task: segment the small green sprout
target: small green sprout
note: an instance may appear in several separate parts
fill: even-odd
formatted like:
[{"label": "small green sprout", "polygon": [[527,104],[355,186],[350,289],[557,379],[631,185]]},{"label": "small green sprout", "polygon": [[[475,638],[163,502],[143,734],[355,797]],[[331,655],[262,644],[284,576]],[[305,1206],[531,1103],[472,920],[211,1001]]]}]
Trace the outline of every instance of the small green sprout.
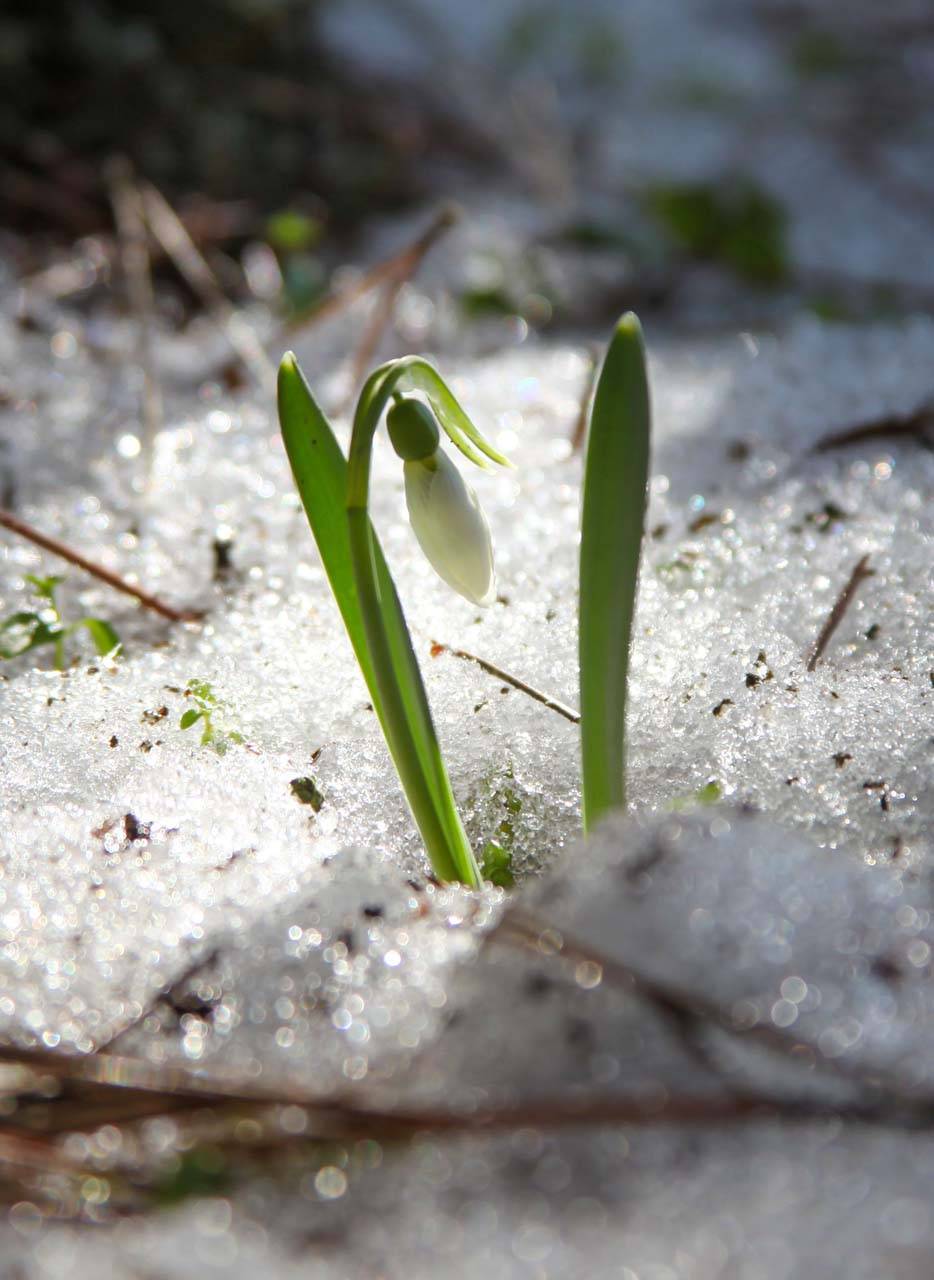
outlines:
[{"label": "small green sprout", "polygon": [[180,730],[187,730],[200,720],[202,724],[201,745],[210,746],[220,755],[224,755],[231,745],[244,743],[243,735],[233,729],[217,727],[215,717],[224,718],[224,705],[215,695],[210,684],[200,680],[190,680],[185,690],[185,696],[191,698],[195,704],[182,714],[179,723]]},{"label": "small green sprout", "polygon": [[499,887],[508,889],[514,887],[515,879],[512,867],[512,851],[493,840],[488,840],[483,848],[481,860],[481,874],[483,879]]},{"label": "small green sprout", "polygon": [[674,244],[696,258],[720,263],[751,284],[769,287],[780,285],[789,275],[786,211],[771,194],[747,179],[735,179],[714,184],[690,183],[653,186],[646,192],[645,201],[648,210]]},{"label": "small green sprout", "polygon": [[506,781],[492,793],[492,806],[503,813],[492,836],[483,847],[480,862],[482,879],[504,888],[512,888],[515,883],[513,868],[513,855],[517,821],[522,811],[522,800],[512,784],[513,772],[511,765],[506,772]]},{"label": "small green sprout", "polygon": [[28,574],[24,577],[32,585],[34,595],[39,599],[40,607],[33,611],[17,611],[0,622],[0,635],[12,638],[15,648],[0,647],[0,659],[12,659],[43,646],[52,645],[54,653],[54,667],[62,672],[67,666],[65,642],[70,635],[82,628],[88,631],[98,655],[116,657],[121,649],[121,643],[114,629],[105,621],[89,616],[67,624],[61,614],[56,598],[57,587],[64,579],[60,576],[40,576]]},{"label": "small green sprout", "polygon": [[677,797],[669,803],[669,809],[674,812],[679,812],[696,807],[704,807],[714,805],[721,799],[723,792],[722,784],[717,779],[712,779],[689,795]]},{"label": "small green sprout", "polygon": [[[374,437],[385,410],[390,441],[403,463],[408,510],[419,544],[441,578],[473,603],[486,606],[495,598],[491,533],[474,494],[440,446],[442,431],[456,448],[477,465],[510,465],[478,432],[437,371],[422,358],[408,356],[379,366],[364,384],[354,417],[349,453],[346,458],[332,428],[314,398],[291,352],[279,365],[278,402],[282,434],[298,491],[408,803],[437,877],[477,887],[482,877],[456,808],[411,639],[390,573],[369,517],[370,464]],[[644,350],[638,319],[629,313],[618,323],[604,361],[593,400],[583,496],[579,611],[583,810],[585,831],[604,811],[625,805],[625,717],[629,653],[643,532],[649,449],[650,414]],[[486,843],[482,873],[500,884],[511,878],[511,807],[507,794],[507,814],[498,834],[507,838]]]}]

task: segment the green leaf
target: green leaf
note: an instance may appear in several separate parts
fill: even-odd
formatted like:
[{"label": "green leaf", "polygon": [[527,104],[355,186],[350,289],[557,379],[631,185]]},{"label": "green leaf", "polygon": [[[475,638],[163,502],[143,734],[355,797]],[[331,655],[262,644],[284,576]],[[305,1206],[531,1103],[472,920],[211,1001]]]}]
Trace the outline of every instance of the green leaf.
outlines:
[{"label": "green leaf", "polygon": [[186,688],[187,694],[192,697],[203,707],[217,706],[217,699],[210,684],[204,681],[198,680],[190,680]]},{"label": "green leaf", "polygon": [[57,643],[62,637],[62,627],[58,621],[49,622],[41,615],[34,612],[22,611],[11,615],[0,624],[0,634],[9,631],[21,630],[25,632],[22,644],[13,649],[0,648],[0,659],[13,659],[42,646]]},{"label": "green leaf", "polygon": [[185,730],[191,727],[201,718],[204,713],[203,711],[195,708],[188,708],[182,715],[179,722],[179,728]]},{"label": "green leaf", "polygon": [[[287,454],[315,541],[404,791],[437,875],[444,880],[459,879],[476,885],[478,876],[456,810],[404,617],[383,553],[366,511],[368,464],[367,452],[359,505],[349,509],[348,465],[329,422],[317,404],[291,352],[280,364],[278,390],[280,423]],[[373,428],[390,394],[385,366],[368,379],[358,407],[358,416],[375,410]],[[352,536],[373,574],[367,601],[371,626],[367,632],[353,565]],[[377,678],[376,660],[382,662],[383,680]]]},{"label": "green leaf", "polygon": [[56,587],[65,579],[61,576],[48,576],[44,577],[25,573],[24,578],[33,586],[37,595],[54,602],[54,595]]},{"label": "green leaf", "polygon": [[283,252],[293,252],[308,249],[314,245],[321,239],[324,228],[320,220],[297,210],[285,209],[271,215],[267,220],[266,233],[273,247]]},{"label": "green leaf", "polygon": [[121,648],[121,642],[116,632],[108,623],[96,618],[88,617],[73,625],[85,627],[90,635],[98,655],[104,655],[112,653]]},{"label": "green leaf", "polygon": [[671,811],[678,812],[697,806],[709,806],[717,803],[722,795],[722,785],[715,779],[710,781],[703,786],[686,796],[677,797],[670,802],[669,807]]},{"label": "green leaf", "polygon": [[598,379],[592,408],[584,477],[580,557],[579,638],[583,814],[585,832],[605,811],[625,806],[625,718],[630,646],[643,532],[650,445],[650,405],[641,327],[635,315],[627,313],[617,325]]},{"label": "green leaf", "polygon": [[503,888],[512,888],[516,882],[512,869],[512,853],[491,839],[485,844],[481,858],[481,874],[483,879]]},{"label": "green leaf", "polygon": [[35,627],[45,625],[41,616],[34,611],[19,611],[9,616],[0,623],[0,633],[11,630],[30,627],[34,629]]},{"label": "green leaf", "polygon": [[233,1179],[222,1150],[208,1147],[201,1147],[184,1153],[170,1172],[159,1178],[152,1188],[152,1196],[157,1203],[167,1206],[173,1206],[193,1197],[218,1196],[231,1185]]},{"label": "green leaf", "polygon": [[719,261],[753,284],[776,285],[785,279],[789,271],[786,238],[786,215],[781,205],[768,193],[749,181],[740,179],[713,184],[695,183],[660,185],[650,188],[646,195],[647,208],[662,225],[672,240],[695,257]]}]

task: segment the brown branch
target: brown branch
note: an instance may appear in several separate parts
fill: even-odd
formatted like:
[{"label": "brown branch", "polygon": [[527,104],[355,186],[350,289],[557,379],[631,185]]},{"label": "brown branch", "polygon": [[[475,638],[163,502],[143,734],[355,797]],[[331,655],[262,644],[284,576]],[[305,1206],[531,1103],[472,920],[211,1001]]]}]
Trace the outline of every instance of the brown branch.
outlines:
[{"label": "brown branch", "polygon": [[594,348],[589,353],[589,365],[582,394],[578,413],[570,440],[572,454],[578,453],[583,447],[587,433],[590,406],[595,389],[600,367],[598,353]]},{"label": "brown branch", "polygon": [[353,355],[347,397],[336,412],[340,415],[351,410],[357,388],[362,385],[366,373],[392,320],[400,291],[408,279],[408,275],[399,275],[389,280],[377,298],[376,304]]},{"label": "brown branch", "polygon": [[580,713],[556,699],[546,694],[492,663],[472,653],[437,642],[433,642],[431,647],[432,657],[444,652],[461,659],[475,663],[484,671],[537,701],[575,724],[580,723]]},{"label": "brown branch", "polygon": [[145,590],[130,583],[109,569],[90,560],[61,541],[36,529],[10,512],[0,508],[0,525],[81,569],[120,592],[133,597],[146,608],[174,622],[192,622],[198,620],[204,615],[198,611],[176,609]]},{"label": "brown branch", "polygon": [[342,405],[338,412],[343,413],[351,408],[354,395],[364,378],[392,321],[400,292],[417,270],[429,249],[444,231],[453,225],[458,215],[452,206],[445,206],[436,216],[429,228],[406,250],[396,256],[395,264],[388,276],[353,356],[349,382],[348,402]]},{"label": "brown branch", "polygon": [[812,452],[819,453],[876,439],[886,440],[895,437],[913,437],[930,447],[934,442],[934,403],[927,402],[909,414],[891,414],[867,421],[821,437],[812,448]]},{"label": "brown branch", "polygon": [[[644,1096],[543,1097],[529,1102],[503,1102],[465,1113],[456,1108],[375,1106],[337,1095],[320,1099],[295,1089],[263,1090],[179,1068],[158,1068],[142,1059],[104,1055],[86,1057],[39,1050],[0,1049],[0,1059],[33,1067],[40,1073],[63,1081],[91,1083],[99,1090],[98,1102],[83,1116],[73,1103],[70,1119],[78,1130],[109,1122],[107,1112],[99,1105],[107,1095],[113,1100],[115,1123],[207,1108],[213,1112],[232,1107],[239,1114],[246,1108],[262,1112],[285,1105],[303,1107],[311,1122],[299,1137],[303,1140],[329,1134],[344,1135],[375,1132],[401,1138],[425,1131],[458,1133],[536,1127],[558,1128],[591,1124],[703,1125],[735,1122],[773,1115],[804,1119],[840,1113],[824,1104],[799,1103],[748,1094],[699,1094]],[[68,1126],[54,1125],[56,1102],[47,1100],[41,1113],[46,1123],[53,1121],[52,1133],[66,1133]],[[0,1137],[19,1133],[14,1122],[8,1121]],[[874,1117],[875,1113],[862,1108],[860,1117]],[[0,1144],[0,1163],[5,1155]]]},{"label": "brown branch", "polygon": [[429,226],[410,244],[364,272],[349,286],[330,293],[323,299],[291,317],[281,330],[278,339],[282,342],[299,330],[323,320],[347,307],[370,290],[401,277],[403,281],[410,278],[435,242],[459,220],[460,212],[456,205],[446,204],[437,212]]},{"label": "brown branch", "polygon": [[214,273],[182,221],[168,202],[152,184],[144,182],[142,190],[146,219],[150,229],[178,270],[201,299],[215,323],[262,390],[269,391],[275,386],[275,370],[256,334],[224,294]]},{"label": "brown branch", "polygon": [[874,574],[874,570],[867,568],[870,555],[866,554],[857,562],[846,584],[837,598],[820,632],[807,660],[807,670],[812,673],[843,618],[861,582]]}]

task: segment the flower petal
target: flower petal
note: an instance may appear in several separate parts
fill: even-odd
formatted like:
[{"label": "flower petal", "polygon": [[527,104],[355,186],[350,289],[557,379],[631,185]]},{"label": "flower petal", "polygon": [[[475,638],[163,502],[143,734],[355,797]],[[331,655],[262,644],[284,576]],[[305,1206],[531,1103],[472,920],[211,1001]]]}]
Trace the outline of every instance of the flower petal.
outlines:
[{"label": "flower petal", "polygon": [[426,557],[441,578],[466,599],[482,606],[492,603],[495,593],[492,541],[488,524],[474,492],[441,449],[425,461],[407,461],[404,465],[406,499],[412,528]]}]

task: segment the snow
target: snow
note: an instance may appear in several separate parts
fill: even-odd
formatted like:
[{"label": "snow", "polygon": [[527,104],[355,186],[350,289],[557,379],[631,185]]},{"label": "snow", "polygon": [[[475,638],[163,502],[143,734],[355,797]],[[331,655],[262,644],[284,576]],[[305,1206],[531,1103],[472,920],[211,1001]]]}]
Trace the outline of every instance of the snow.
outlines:
[{"label": "snow", "polygon": [[[533,1278],[585,1275],[604,1280],[779,1280],[804,1275],[920,1280],[932,1273],[930,999],[934,785],[931,648],[934,456],[920,436],[879,432],[820,449],[835,432],[912,413],[931,399],[934,323],[922,316],[829,327],[779,301],[721,299],[708,279],[688,281],[680,332],[645,317],[655,421],[649,507],[634,643],[629,721],[629,812],[581,842],[577,727],[434,642],[475,653],[573,707],[577,700],[576,589],[581,460],[570,444],[599,331],[536,338],[520,320],[461,325],[449,294],[495,269],[535,291],[523,246],[568,211],[514,191],[468,195],[466,216],[401,295],[398,334],[431,354],[485,435],[518,469],[469,474],[494,533],[499,599],[483,611],[452,595],[425,564],[406,521],[401,465],[381,439],[373,466],[373,515],[407,614],[455,791],[475,849],[492,836],[512,840],[516,893],[433,885],[295,493],[268,395],[225,390],[217,372],[225,344],[207,326],[156,335],[166,426],[150,443],[138,418],[131,325],[46,304],[24,328],[5,302],[0,318],[2,505],[178,606],[206,611],[200,623],[170,624],[71,568],[59,593],[66,618],[105,617],[125,643],[119,660],[99,659],[80,635],[63,674],[42,649],[0,669],[0,1032],[6,1052],[124,1055],[156,1079],[165,1071],[289,1100],[269,1122],[297,1142],[229,1186],[192,1195],[174,1210],[110,1211],[150,1161],[174,1169],[192,1144],[181,1119],[147,1121],[115,1156],[110,1125],[62,1146],[96,1174],[79,1184],[80,1227],[44,1218],[41,1185],[0,1219],[0,1278],[245,1276]],[[812,110],[841,111],[833,93],[799,95],[786,64],[755,26],[653,1],[627,7],[626,64],[613,109],[644,108],[637,131],[563,101],[570,122],[591,121],[580,177],[597,206],[614,210],[624,184],[705,175],[741,164],[790,206],[794,268],[929,287],[925,203],[897,201],[813,124]],[[356,314],[299,338],[298,357],[327,407],[345,401]],[[753,151],[742,111],[678,105],[695,64],[735,95],[754,87],[775,129]],[[26,573],[62,572],[58,561],[4,532],[0,549],[0,618],[30,605]],[[568,291],[612,297],[618,281],[603,258],[554,251],[547,266]],[[457,7],[458,40],[482,64],[515,6]],[[212,685],[219,733],[240,734],[222,754],[179,726],[195,679]],[[871,569],[813,672],[806,661],[835,600],[864,555]],[[891,138],[885,162],[925,183],[917,138]],[[358,30],[358,0],[330,11],[335,42]],[[328,1106],[383,1114],[364,1130],[342,1131]],[[373,253],[404,242],[409,222],[374,228]],[[411,69],[413,51],[396,26],[384,58]],[[316,811],[290,784],[311,777],[323,801]],[[422,1116],[403,1140],[383,1112]]]},{"label": "snow", "polygon": [[[63,605],[109,618],[123,635],[127,655],[114,664],[82,654],[64,675],[22,658],[4,670],[2,1022],[7,1043],[83,1052],[97,1047],[315,1098],[348,1092],[371,1105],[477,1109],[602,1096],[655,1102],[684,1094],[721,1102],[740,1086],[781,1104],[867,1107],[888,1090],[927,1097],[931,769],[929,624],[933,459],[911,439],[871,440],[816,454],[815,440],[852,422],[914,409],[927,393],[934,327],[922,320],[896,329],[827,329],[805,321],[780,338],[743,335],[700,344],[649,334],[656,427],[647,538],[636,631],[630,731],[631,807],[666,858],[632,883],[619,876],[645,849],[615,832],[571,849],[579,826],[576,728],[453,654],[430,657],[433,639],[470,649],[573,705],[575,698],[574,594],[580,465],[568,442],[587,368],[582,347],[539,344],[480,360],[439,361],[479,424],[517,462],[517,472],[471,476],[494,529],[501,600],[484,613],[449,595],[417,555],[391,449],[378,449],[374,515],[396,573],[469,835],[479,844],[509,815],[522,890],[516,908],[714,1015],[694,1044],[668,1012],[585,962],[579,969],[511,945],[503,895],[433,888],[296,502],[270,409],[251,397],[187,414],[156,439],[149,490],[143,456],[128,459],[97,424],[81,429],[58,372],[24,361],[55,448],[20,439],[22,514],[181,604],[209,606],[203,623],[169,627],[71,570]],[[925,1135],[776,1117],[736,1128],[528,1130],[531,1157],[507,1135],[431,1139],[351,1178],[336,1205],[308,1187],[234,1193],[217,1258],[287,1276],[294,1234],[338,1217],[341,1246],[320,1274],[365,1274],[391,1238],[399,1275],[462,1274],[564,1274],[624,1255],[633,1274],[721,1275],[739,1257],[743,1274],[794,1275],[860,1203],[839,1274],[898,1250],[908,1277],[929,1262],[929,1222],[911,1171],[931,1163]],[[201,1201],[107,1246],[128,1276],[144,1256],[171,1275],[211,1214]],[[218,720],[246,738],[220,755],[178,727],[190,679],[207,679],[224,705]],[[36,1274],[82,1274],[100,1245],[12,1226]],[[804,660],[835,596],[865,552],[873,569],[813,674]],[[23,573],[54,567],[29,546],[7,539],[1,573],[4,610],[24,601]],[[714,779],[724,801],[702,817],[663,815]],[[221,523],[232,531],[233,574],[212,583],[211,541]],[[105,380],[79,352],[72,371],[93,399]],[[288,785],[312,775],[325,800],[317,814]],[[258,1240],[255,1216],[280,1223]],[[41,339],[16,336],[34,358]]]}]

